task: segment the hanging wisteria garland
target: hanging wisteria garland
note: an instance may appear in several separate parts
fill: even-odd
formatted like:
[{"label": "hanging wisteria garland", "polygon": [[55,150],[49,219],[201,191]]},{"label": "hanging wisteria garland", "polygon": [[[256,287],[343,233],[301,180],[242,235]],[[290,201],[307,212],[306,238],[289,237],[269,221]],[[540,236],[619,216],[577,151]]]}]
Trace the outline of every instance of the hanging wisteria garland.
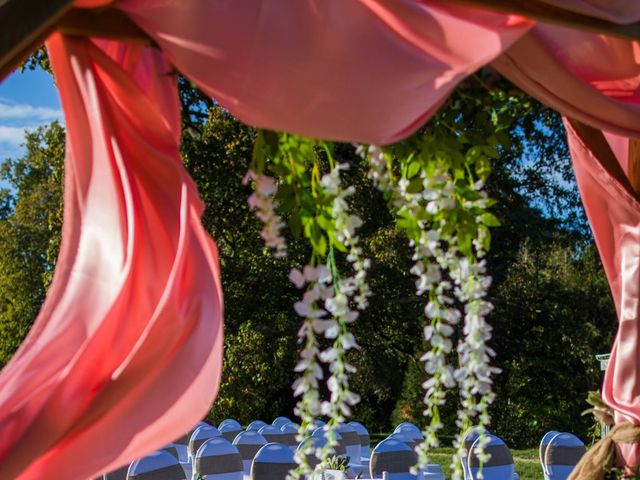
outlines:
[{"label": "hanging wisteria garland", "polygon": [[[493,400],[491,375],[499,371],[488,363],[494,353],[488,345],[492,328],[484,319],[493,307],[485,298],[492,279],[486,273],[485,253],[490,243],[489,228],[499,224],[497,218],[486,210],[493,204],[483,188],[489,173],[489,157],[498,154],[493,146],[473,147],[464,152],[457,141],[434,134],[416,138],[383,151],[379,146],[358,147],[358,154],[369,162],[369,176],[378,188],[389,195],[391,208],[397,220],[397,226],[406,233],[413,251],[411,274],[416,276],[416,295],[426,297],[424,312],[426,322],[423,333],[429,349],[422,357],[428,377],[424,383],[426,414],[429,420],[424,432],[425,440],[416,447],[419,468],[428,465],[430,449],[439,446],[438,433],[443,427],[439,409],[444,405],[447,390],[458,388],[461,400],[456,422],[458,428],[453,445],[455,450],[451,464],[453,480],[465,478],[460,460],[466,456],[465,436],[473,425],[483,430],[489,421],[488,407]],[[458,359],[457,367],[449,361],[453,350],[452,337],[462,320],[462,333],[456,349]],[[482,435],[475,452],[482,463],[489,459],[484,450],[488,437]]]},{"label": "hanging wisteria garland", "polygon": [[[439,446],[438,433],[443,427],[440,414],[448,390],[458,389],[460,397],[451,478],[464,478],[459,458],[466,454],[464,436],[474,424],[482,430],[489,422],[488,407],[493,400],[491,376],[498,371],[488,363],[494,354],[488,345],[492,328],[484,319],[493,307],[485,298],[492,279],[486,274],[485,254],[490,244],[489,228],[499,225],[496,217],[487,211],[493,204],[483,189],[490,170],[490,158],[498,156],[495,144],[469,145],[449,133],[440,135],[432,131],[387,148],[358,146],[357,151],[368,164],[368,176],[376,187],[385,193],[397,225],[408,237],[413,253],[412,274],[416,276],[416,293],[424,298],[426,353],[421,357],[428,377],[424,383],[427,424],[424,432],[425,440],[416,447],[419,469],[428,463],[430,449]],[[294,396],[299,397],[295,412],[300,418],[299,440],[307,439],[316,426],[313,421],[319,416],[328,416],[325,445],[317,450],[310,440],[295,454],[299,468],[290,475],[296,479],[311,471],[309,456],[314,455],[324,461],[331,455],[337,443],[334,429],[351,415],[351,409],[360,399],[350,390],[348,376],[356,370],[347,360],[348,351],[358,346],[348,327],[365,307],[370,294],[366,279],[370,263],[362,254],[357,231],[363,221],[350,211],[348,198],[354,193],[354,186],[344,187],[342,173],[350,167],[335,161],[332,143],[284,134],[262,131],[257,136],[252,166],[245,180],[251,180],[255,190],[249,199],[250,206],[264,225],[261,235],[277,257],[286,255],[286,244],[282,231],[285,217],[294,235],[307,238],[312,251],[309,263],[300,269],[292,268],[288,279],[304,293],[293,309],[304,319],[298,335],[302,348],[295,370],[299,375],[293,386]],[[351,273],[341,277],[335,258],[336,251],[345,254]],[[326,370],[330,371],[326,381],[330,398],[323,400],[319,392]],[[476,453],[482,462],[488,460],[483,448],[487,440],[480,440]],[[455,349],[453,343],[456,332],[459,340]],[[321,343],[327,341],[329,346],[321,349]]]},{"label": "hanging wisteria garland", "polygon": [[[359,396],[350,390],[348,375],[356,370],[347,360],[347,353],[358,346],[348,326],[359,316],[358,311],[366,308],[369,293],[366,276],[370,261],[363,257],[356,229],[363,224],[361,218],[350,212],[348,198],[356,191],[352,186],[345,188],[340,174],[350,165],[337,163],[333,155],[333,146],[328,142],[269,132],[259,132],[255,145],[252,166],[245,179],[253,181],[255,190],[249,200],[250,206],[265,225],[261,234],[277,256],[287,251],[280,229],[284,225],[276,209],[285,214],[294,233],[307,239],[312,251],[309,263],[301,269],[293,268],[288,278],[299,289],[304,290],[301,299],[294,304],[294,311],[304,319],[298,335],[302,348],[295,370],[299,375],[293,385],[294,396],[299,398],[295,411],[300,419],[299,441],[306,440],[316,427],[314,420],[320,416],[329,418],[325,428],[326,443],[315,449],[313,441],[307,441],[304,448],[296,450],[296,458],[299,468],[290,474],[291,478],[298,478],[310,472],[309,456],[313,455],[323,461],[331,457],[338,443],[335,429],[350,416],[352,407],[359,402]],[[336,266],[335,251],[344,253],[352,271],[349,276],[341,276]],[[330,395],[328,401],[320,398],[320,383],[325,377],[323,365],[329,373],[326,383]],[[266,174],[267,168],[280,178],[276,189],[274,179]],[[329,347],[321,348],[320,336],[329,342]]]}]

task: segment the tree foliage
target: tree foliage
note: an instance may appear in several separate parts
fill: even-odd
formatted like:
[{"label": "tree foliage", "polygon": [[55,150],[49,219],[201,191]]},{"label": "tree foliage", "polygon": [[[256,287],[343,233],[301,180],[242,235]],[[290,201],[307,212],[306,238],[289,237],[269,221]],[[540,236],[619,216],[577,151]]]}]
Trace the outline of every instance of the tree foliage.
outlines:
[{"label": "tree foliage", "polygon": [[[615,327],[615,315],[604,275],[579,206],[559,116],[490,74],[482,71],[464,84],[426,128],[447,129],[458,135],[482,135],[485,125],[504,125],[494,140],[499,155],[493,160],[488,185],[501,226],[493,230],[489,261],[494,283],[490,294],[496,307],[489,320],[494,326],[494,347],[498,354],[496,363],[504,372],[496,378],[497,400],[492,410],[494,430],[514,446],[531,446],[549,429],[569,430],[586,436],[581,400],[600,383],[593,354],[607,352]],[[291,414],[294,403],[290,386],[299,347],[295,340],[300,321],[291,308],[298,294],[287,279],[290,267],[303,265],[310,252],[294,238],[287,238],[289,255],[285,261],[272,258],[259,236],[260,226],[247,207],[248,188],[241,181],[250,165],[255,131],[235,121],[226,111],[204,97],[187,82],[181,80],[181,95],[184,105],[182,150],[186,167],[196,181],[205,204],[203,223],[219,245],[225,298],[225,363],[219,396],[210,414],[215,418],[235,417],[244,422]],[[361,347],[351,359],[359,369],[352,386],[363,398],[354,415],[373,431],[385,431],[398,421],[411,420],[423,425],[421,384],[426,374],[416,360],[424,349],[422,337],[422,307],[409,272],[412,257],[405,236],[396,229],[383,195],[373,188],[352,145],[336,145],[335,156],[353,166],[346,174],[356,189],[354,208],[364,221],[361,235],[364,254],[372,258],[370,307],[353,326]],[[6,363],[24,337],[43,300],[58,250],[62,211],[63,127],[56,123],[27,135],[25,156],[4,162],[0,171],[4,187],[0,195],[0,362]],[[454,404],[444,415],[453,433]]]},{"label": "tree foliage", "polygon": [[21,159],[5,160],[0,168],[0,180],[3,187],[0,191],[0,364],[6,364],[25,336],[37,314],[50,282],[59,247],[62,218],[62,197],[64,150],[64,129],[56,122],[46,127],[42,127],[26,135],[25,145],[26,153]]}]

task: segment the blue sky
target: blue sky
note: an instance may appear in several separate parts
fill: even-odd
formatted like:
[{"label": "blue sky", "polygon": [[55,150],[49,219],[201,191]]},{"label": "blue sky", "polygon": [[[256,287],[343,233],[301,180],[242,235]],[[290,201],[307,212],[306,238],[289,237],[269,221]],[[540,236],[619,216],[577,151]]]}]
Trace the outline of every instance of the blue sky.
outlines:
[{"label": "blue sky", "polygon": [[24,141],[24,131],[33,129],[40,125],[47,123],[55,119],[62,120],[62,113],[58,96],[51,76],[44,71],[27,71],[23,73],[15,72],[0,84],[0,162],[8,157],[16,158],[24,151],[20,146]]}]

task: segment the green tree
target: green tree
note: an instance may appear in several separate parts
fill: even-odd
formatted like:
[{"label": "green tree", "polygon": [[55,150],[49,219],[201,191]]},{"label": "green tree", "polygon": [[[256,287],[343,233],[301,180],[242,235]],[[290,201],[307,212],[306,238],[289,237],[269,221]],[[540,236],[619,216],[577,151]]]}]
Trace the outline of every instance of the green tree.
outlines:
[{"label": "green tree", "polygon": [[6,364],[26,335],[37,314],[50,282],[59,247],[62,218],[62,199],[64,156],[64,128],[56,122],[26,134],[25,146],[26,152],[22,158],[14,160],[5,160],[0,167],[0,180],[4,186],[0,193],[0,365]]}]

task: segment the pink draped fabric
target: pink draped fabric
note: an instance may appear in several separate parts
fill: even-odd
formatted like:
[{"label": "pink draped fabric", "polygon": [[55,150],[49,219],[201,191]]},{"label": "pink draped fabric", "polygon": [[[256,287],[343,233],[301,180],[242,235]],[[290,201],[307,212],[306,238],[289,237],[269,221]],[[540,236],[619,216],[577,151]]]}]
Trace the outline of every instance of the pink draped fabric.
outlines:
[{"label": "pink draped fabric", "polygon": [[640,136],[640,43],[582,32],[563,27],[539,24],[519,40],[492,64],[497,70],[530,94],[568,117],[575,118],[598,128],[628,136]]},{"label": "pink draped fabric", "polygon": [[459,81],[493,59],[532,26],[533,22],[514,16],[507,16],[440,2],[405,0],[326,0],[322,1],[248,0],[121,0],[115,3],[158,43],[175,66],[241,120],[252,125],[334,140],[390,143],[409,135],[429,119]]},{"label": "pink draped fabric", "polygon": [[[117,467],[177,437],[204,414],[217,392],[222,352],[222,296],[215,248],[199,224],[200,201],[179,160],[178,149],[180,123],[174,83],[166,59],[244,122],[254,125],[336,140],[388,143],[404,137],[426,122],[462,78],[489,62],[527,91],[565,114],[622,136],[640,135],[638,44],[541,24],[515,16],[499,14],[432,0],[119,0],[113,5],[128,14],[164,51],[119,43],[52,36],[48,45],[67,118],[68,138],[63,244],[54,282],[42,312],[24,345],[0,376],[0,478],[41,478],[47,471],[59,478],[83,478]],[[580,186],[623,322],[604,392],[628,421],[640,420],[640,390],[635,339],[638,317],[637,207],[633,200],[623,196],[570,129],[570,140]],[[625,2],[596,0],[546,1],[578,12],[620,22],[639,11]],[[110,0],[77,0],[76,7],[93,8],[109,5]],[[624,139],[610,138],[615,151],[624,152]]]},{"label": "pink draped fabric", "polygon": [[0,376],[0,478],[86,478],[125,463],[177,438],[206,414],[216,393],[222,361],[222,299],[216,249],[198,220],[203,207],[179,157],[180,119],[175,84],[161,52],[113,42],[96,42],[52,36],[47,45],[59,87],[68,131],[63,242],[53,283],[41,313],[23,346]]},{"label": "pink draped fabric", "polygon": [[[579,189],[594,235],[611,289],[619,320],[619,326],[605,378],[603,389],[603,399],[616,410],[616,423],[628,422],[640,424],[640,374],[638,358],[640,354],[640,246],[640,203],[636,195],[617,180],[602,164],[602,159],[587,146],[579,134],[567,123],[568,139]],[[628,155],[628,139],[607,133],[606,137],[615,155],[625,171]],[[640,457],[637,445],[622,444],[618,447],[626,465],[640,465]]]}]

